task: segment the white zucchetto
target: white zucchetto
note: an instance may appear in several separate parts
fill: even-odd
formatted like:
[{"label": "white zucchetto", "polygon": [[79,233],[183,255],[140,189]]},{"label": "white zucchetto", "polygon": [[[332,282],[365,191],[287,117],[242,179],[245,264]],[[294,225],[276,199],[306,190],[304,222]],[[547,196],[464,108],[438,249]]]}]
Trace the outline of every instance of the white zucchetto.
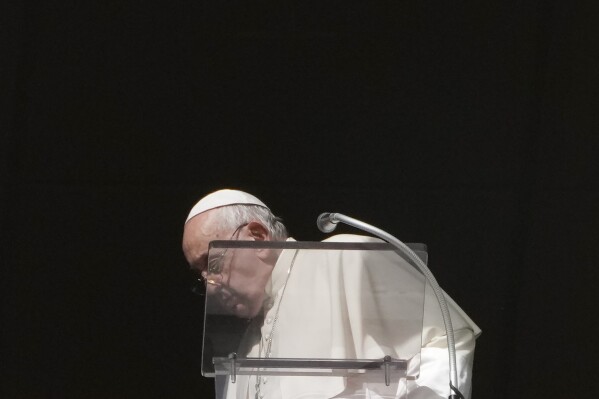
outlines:
[{"label": "white zucchetto", "polygon": [[186,223],[192,218],[199,214],[215,208],[231,205],[257,205],[269,209],[266,205],[256,197],[248,193],[238,190],[226,189],[222,189],[207,195],[197,202],[191,210],[185,222]]}]

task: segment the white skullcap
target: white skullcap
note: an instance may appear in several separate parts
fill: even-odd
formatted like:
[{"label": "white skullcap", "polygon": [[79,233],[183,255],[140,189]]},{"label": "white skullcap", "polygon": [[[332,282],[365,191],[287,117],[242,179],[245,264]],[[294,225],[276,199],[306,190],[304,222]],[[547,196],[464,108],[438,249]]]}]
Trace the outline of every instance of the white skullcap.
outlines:
[{"label": "white skullcap", "polygon": [[186,223],[192,218],[199,214],[215,208],[231,205],[257,205],[269,209],[266,205],[256,197],[248,193],[239,190],[223,189],[207,195],[194,205],[189,214],[185,222]]}]

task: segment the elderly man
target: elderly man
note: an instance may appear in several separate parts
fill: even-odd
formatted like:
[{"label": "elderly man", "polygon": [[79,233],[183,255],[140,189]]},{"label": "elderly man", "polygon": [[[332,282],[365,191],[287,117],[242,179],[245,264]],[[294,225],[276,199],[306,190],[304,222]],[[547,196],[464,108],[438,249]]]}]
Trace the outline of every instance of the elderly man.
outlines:
[{"label": "elderly man", "polygon": [[[262,201],[250,194],[236,190],[219,190],[204,197],[192,208],[185,223],[182,248],[189,265],[206,284],[207,293],[231,314],[243,319],[254,319],[261,324],[250,328],[257,337],[246,334],[246,339],[239,352],[248,357],[306,357],[296,355],[302,352],[316,358],[337,358],[345,356],[357,358],[375,358],[400,345],[402,338],[394,329],[385,329],[385,320],[365,319],[355,316],[353,311],[368,306],[372,314],[379,314],[376,307],[382,305],[375,301],[366,305],[346,302],[344,307],[317,298],[324,291],[338,292],[356,290],[362,283],[363,260],[340,252],[327,260],[320,255],[298,254],[302,251],[266,249],[241,253],[233,268],[218,267],[218,273],[214,273],[208,258],[209,242],[216,240],[288,241],[286,228]],[[418,378],[394,392],[392,396],[413,398],[428,399],[446,398],[449,394],[447,343],[442,319],[434,296],[427,285],[423,322],[420,373]],[[362,387],[352,387],[350,381],[341,377],[326,378],[318,377],[280,377],[268,384],[268,378],[256,376],[241,378],[234,384],[228,384],[227,398],[313,398],[376,397],[379,392]],[[471,377],[475,340],[481,331],[460,308],[447,296],[455,332],[460,389],[466,398],[470,396]],[[326,241],[378,242],[369,237],[344,235],[330,238]],[[283,300],[286,291],[303,292],[302,302],[288,296]],[[319,269],[320,276],[315,276],[310,264],[328,262],[326,267]],[[314,323],[315,317],[320,330],[311,334],[305,323]],[[385,284],[389,274],[368,278]],[[298,338],[311,342],[308,348],[297,347]],[[402,276],[404,283],[412,277],[407,267]],[[322,334],[323,327],[335,332]],[[314,316],[314,309],[318,309],[318,313],[326,316]],[[381,342],[393,342],[388,346],[382,347]]]}]

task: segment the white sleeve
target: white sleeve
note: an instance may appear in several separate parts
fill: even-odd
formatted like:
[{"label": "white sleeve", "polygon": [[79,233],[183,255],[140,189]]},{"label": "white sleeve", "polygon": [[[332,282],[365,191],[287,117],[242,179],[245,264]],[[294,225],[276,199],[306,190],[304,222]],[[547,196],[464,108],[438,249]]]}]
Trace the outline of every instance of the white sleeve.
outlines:
[{"label": "white sleeve", "polygon": [[[431,399],[446,398],[450,395],[449,382],[449,365],[447,343],[446,335],[439,335],[422,347],[421,354],[420,376],[416,381],[412,383],[409,389],[409,399]],[[471,389],[473,358],[474,356],[475,338],[473,331],[467,327],[454,332],[456,349],[456,359],[458,375],[458,382],[460,391],[466,399],[470,398]]]}]

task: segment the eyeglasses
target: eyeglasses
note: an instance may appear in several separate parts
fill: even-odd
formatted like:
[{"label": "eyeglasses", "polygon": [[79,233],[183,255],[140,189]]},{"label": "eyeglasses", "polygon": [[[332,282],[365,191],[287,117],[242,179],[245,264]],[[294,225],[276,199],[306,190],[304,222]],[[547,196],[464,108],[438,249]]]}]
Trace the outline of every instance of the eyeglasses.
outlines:
[{"label": "eyeglasses", "polygon": [[[222,280],[223,278],[222,273],[225,257],[229,248],[225,248],[222,252],[216,255],[209,256],[208,263],[206,270],[201,272],[200,277],[194,277],[194,281],[190,290],[195,294],[203,296],[206,292],[207,285],[212,285],[218,287],[222,286]],[[230,240],[237,239],[242,228],[248,225],[248,223],[244,223],[237,227],[229,239]],[[219,275],[219,281],[207,276],[215,276]]]}]

